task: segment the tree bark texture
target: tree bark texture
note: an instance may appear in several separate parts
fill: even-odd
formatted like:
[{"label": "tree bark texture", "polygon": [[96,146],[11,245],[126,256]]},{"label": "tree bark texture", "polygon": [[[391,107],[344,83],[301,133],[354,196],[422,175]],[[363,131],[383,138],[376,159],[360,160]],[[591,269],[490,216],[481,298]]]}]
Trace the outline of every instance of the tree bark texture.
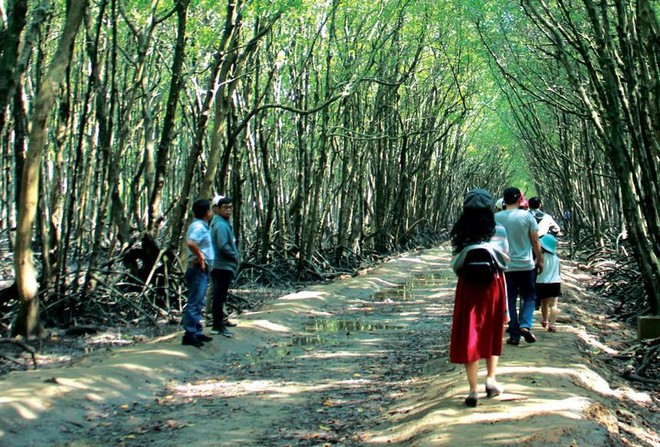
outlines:
[{"label": "tree bark texture", "polygon": [[6,118],[6,114],[8,103],[14,96],[14,91],[22,74],[19,70],[20,66],[18,63],[19,55],[19,46],[22,34],[27,22],[28,0],[11,0],[9,3],[7,22],[8,26],[0,31],[0,130],[4,129]]},{"label": "tree bark texture", "polygon": [[[581,43],[579,28],[568,9],[561,9],[556,13],[543,1],[539,7],[528,1],[524,2],[526,10],[549,34],[567,75],[580,97],[591,119],[600,144],[618,181],[622,199],[622,204],[632,246],[643,276],[652,314],[660,312],[660,192],[656,180],[660,169],[660,148],[658,124],[643,117],[657,115],[657,99],[652,99],[647,92],[657,89],[657,78],[651,79],[648,74],[658,72],[658,21],[651,13],[652,9],[647,1],[642,0],[633,5],[623,0],[616,0],[611,3],[583,0],[584,12],[594,39],[593,52]],[[572,50],[580,55],[581,66],[573,64]],[[591,82],[584,88],[584,73]],[[639,40],[642,35],[649,39],[643,42]]]},{"label": "tree bark texture", "polygon": [[[293,266],[300,277],[320,278],[322,269],[349,269],[367,257],[379,257],[444,233],[457,217],[464,192],[482,186],[496,194],[511,182],[524,182],[542,196],[547,210],[563,221],[574,247],[595,240],[598,247],[607,247],[615,236],[627,233],[640,267],[649,278],[657,271],[658,191],[654,181],[658,173],[658,26],[650,1],[576,2],[523,2],[525,9],[503,0],[481,5],[476,2],[325,2],[276,2],[282,10],[262,9],[260,2],[224,2],[214,9],[188,0],[165,3],[106,1],[90,5],[85,41],[72,49],[72,66],[55,113],[54,98],[48,111],[38,111],[34,93],[57,42],[51,37],[64,18],[45,9],[27,13],[29,26],[22,25],[18,49],[0,49],[16,83],[0,139],[3,170],[20,170],[26,151],[26,118],[37,124],[57,115],[59,126],[28,143],[42,146],[39,213],[42,241],[50,243],[52,257],[42,260],[35,250],[35,268],[57,273],[55,290],[47,298],[75,311],[79,303],[115,261],[124,262],[116,277],[142,281],[176,256],[161,257],[162,245],[177,253],[192,198],[220,193],[235,198],[234,227],[252,272]],[[16,211],[14,201],[6,195],[0,201],[1,231],[10,232]],[[176,283],[178,263],[166,267]],[[3,179],[3,192],[18,182]],[[18,34],[6,27],[2,38]]]},{"label": "tree bark texture", "polygon": [[27,337],[37,334],[40,330],[38,302],[38,285],[31,246],[34,223],[39,197],[39,174],[50,112],[57,99],[57,93],[71,59],[73,43],[86,8],[86,0],[73,0],[67,12],[67,17],[57,50],[39,88],[32,120],[27,156],[21,179],[21,199],[19,203],[18,224],[16,237],[15,260],[16,283],[20,300],[20,309],[17,322],[13,329],[14,334]]},{"label": "tree bark texture", "polygon": [[171,79],[161,136],[156,157],[153,189],[150,197],[149,208],[148,230],[152,235],[156,235],[162,216],[162,196],[169,165],[169,155],[175,136],[175,129],[177,125],[176,118],[177,107],[181,90],[184,84],[184,77],[183,68],[186,46],[186,31],[188,8],[191,0],[176,0],[175,4],[177,19],[177,27],[176,44],[172,62]]}]

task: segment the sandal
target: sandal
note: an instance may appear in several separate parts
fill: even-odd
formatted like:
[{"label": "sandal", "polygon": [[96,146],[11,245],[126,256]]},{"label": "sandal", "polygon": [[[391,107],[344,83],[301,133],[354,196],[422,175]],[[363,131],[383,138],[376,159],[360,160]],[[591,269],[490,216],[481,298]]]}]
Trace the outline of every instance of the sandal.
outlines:
[{"label": "sandal", "polygon": [[546,319],[542,319],[541,322],[542,327],[545,328],[548,326],[548,320]]},{"label": "sandal", "polygon": [[557,329],[555,325],[550,325],[547,330],[549,331],[547,332],[557,332]]}]

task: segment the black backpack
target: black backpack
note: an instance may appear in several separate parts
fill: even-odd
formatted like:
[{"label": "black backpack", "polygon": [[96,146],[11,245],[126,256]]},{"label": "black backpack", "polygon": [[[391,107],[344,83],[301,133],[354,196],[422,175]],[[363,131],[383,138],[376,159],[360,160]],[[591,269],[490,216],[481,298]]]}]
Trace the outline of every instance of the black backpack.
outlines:
[{"label": "black backpack", "polygon": [[533,210],[532,213],[538,225],[539,225],[545,216],[545,213],[539,210]]},{"label": "black backpack", "polygon": [[459,274],[467,281],[471,283],[487,285],[493,280],[495,273],[500,269],[490,253],[491,252],[484,248],[473,248],[466,253],[465,260]]}]

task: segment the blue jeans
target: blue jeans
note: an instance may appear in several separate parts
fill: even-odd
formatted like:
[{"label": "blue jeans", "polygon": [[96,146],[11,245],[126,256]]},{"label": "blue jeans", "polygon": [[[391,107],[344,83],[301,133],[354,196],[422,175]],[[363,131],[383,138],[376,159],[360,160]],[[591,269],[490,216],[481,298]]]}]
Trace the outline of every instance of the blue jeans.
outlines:
[{"label": "blue jeans", "polygon": [[186,306],[184,310],[183,319],[183,324],[186,336],[196,336],[202,334],[202,329],[201,320],[205,305],[205,298],[209,280],[209,273],[208,266],[204,271],[197,265],[193,265],[187,269],[185,276],[185,280],[188,287],[188,297]]},{"label": "blue jeans", "polygon": [[[536,300],[536,292],[535,288],[536,278],[536,270],[522,271],[506,272],[505,276],[507,288],[507,297],[510,320],[508,327],[511,339],[515,340],[519,340],[521,336],[521,328],[531,329],[533,322],[533,316]],[[517,306],[517,299],[520,294],[522,302],[519,312]]]}]

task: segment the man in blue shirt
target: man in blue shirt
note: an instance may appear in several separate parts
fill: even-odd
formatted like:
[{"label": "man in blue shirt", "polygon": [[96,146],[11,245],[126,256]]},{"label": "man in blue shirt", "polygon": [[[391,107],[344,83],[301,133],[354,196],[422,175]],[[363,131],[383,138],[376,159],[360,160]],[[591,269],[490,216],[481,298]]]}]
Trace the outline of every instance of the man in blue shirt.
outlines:
[{"label": "man in blue shirt", "polygon": [[[502,211],[495,214],[495,221],[505,227],[509,246],[510,262],[505,272],[507,288],[507,299],[510,318],[509,325],[509,337],[507,344],[518,346],[521,336],[529,343],[534,343],[536,339],[530,330],[533,323],[533,316],[536,300],[535,284],[537,271],[541,272],[543,268],[543,256],[539,241],[537,221],[528,211],[519,208],[523,193],[517,188],[511,187],[504,190],[503,197],[505,207]],[[520,311],[518,311],[517,300],[519,294],[522,300]]]},{"label": "man in blue shirt", "polygon": [[188,267],[185,274],[185,280],[188,287],[188,297],[183,316],[183,324],[185,332],[181,344],[201,347],[205,343],[213,339],[203,333],[203,328],[201,320],[205,302],[205,297],[209,281],[209,273],[214,260],[214,255],[209,226],[211,215],[210,204],[209,200],[199,199],[193,203],[192,209],[194,218],[187,231],[186,238],[188,261]]}]

